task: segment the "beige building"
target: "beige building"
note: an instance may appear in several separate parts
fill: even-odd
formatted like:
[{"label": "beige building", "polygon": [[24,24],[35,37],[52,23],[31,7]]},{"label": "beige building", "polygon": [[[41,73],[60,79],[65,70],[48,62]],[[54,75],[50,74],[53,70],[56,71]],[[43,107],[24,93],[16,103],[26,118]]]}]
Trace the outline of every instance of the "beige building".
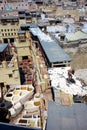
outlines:
[{"label": "beige building", "polygon": [[[2,43],[1,45],[5,45],[3,43],[9,43],[8,46],[10,45],[14,46],[9,50],[10,55],[12,55],[12,56],[9,61],[5,59],[5,56],[3,60],[0,59],[0,72],[1,70],[0,77],[0,82],[4,82],[6,84],[10,84],[8,85],[15,84],[21,84],[20,77],[19,66],[19,62],[25,59],[30,59],[31,57],[30,46],[31,48],[31,42],[32,42],[28,32],[22,31],[20,31],[20,25],[25,24],[30,21],[26,18],[22,18],[22,20],[20,17],[16,16],[8,15],[10,16],[1,17],[0,20],[0,43]],[[17,54],[15,52],[16,50]],[[15,45],[15,49],[14,47]],[[11,43],[13,44],[10,44]]]},{"label": "beige building", "polygon": [[18,66],[16,66],[17,62],[16,64],[17,61],[15,61],[12,67],[10,67],[8,66],[6,61],[3,61],[2,63],[2,67],[0,67],[0,82],[5,82],[3,83],[11,85],[16,84],[20,84],[20,77],[19,73]]},{"label": "beige building", "polygon": [[17,55],[13,50],[12,54],[13,52],[12,56],[9,51],[10,51],[9,48],[8,44],[0,44],[0,82],[5,82],[3,83],[11,85],[14,84],[20,84],[20,77],[19,70],[18,66]]},{"label": "beige building", "polygon": [[0,10],[11,10],[9,9],[15,10],[19,10],[24,9],[22,10],[28,9],[28,0],[2,0],[0,4]]},{"label": "beige building", "polygon": [[16,17],[10,16],[6,16],[8,17],[4,17],[0,18],[0,42],[3,43],[9,43],[14,42],[15,38],[17,37],[17,33],[19,29],[19,22],[18,17],[14,16]]},{"label": "beige building", "polygon": [[26,19],[24,15],[23,17],[21,16],[15,16],[9,15],[7,16],[1,16],[0,21],[0,43],[13,43],[17,37],[18,36],[18,32],[20,27],[20,25],[28,23],[31,23],[32,21],[31,17],[26,16]]},{"label": "beige building", "polygon": [[[26,31],[19,31],[18,33],[18,37],[14,43],[15,46],[17,51],[18,59],[20,61],[25,59],[29,59],[31,56],[30,48],[32,43],[30,42],[32,42],[31,39]],[[28,36],[27,37],[27,35],[28,35]]]},{"label": "beige building", "polygon": [[[10,45],[6,44],[0,44],[1,48],[0,57],[0,82],[5,82],[3,83],[11,85],[16,84],[21,84],[20,72],[19,67],[20,67],[19,65],[21,61],[26,60],[30,60],[28,59],[32,58],[31,52],[31,48],[32,40],[31,40],[29,32],[23,31],[20,30],[17,34],[17,37],[13,45],[13,46],[9,44]],[[3,53],[2,50],[2,46],[7,46],[3,49]],[[8,50],[7,48],[8,45]],[[9,57],[11,58],[8,58]]]}]

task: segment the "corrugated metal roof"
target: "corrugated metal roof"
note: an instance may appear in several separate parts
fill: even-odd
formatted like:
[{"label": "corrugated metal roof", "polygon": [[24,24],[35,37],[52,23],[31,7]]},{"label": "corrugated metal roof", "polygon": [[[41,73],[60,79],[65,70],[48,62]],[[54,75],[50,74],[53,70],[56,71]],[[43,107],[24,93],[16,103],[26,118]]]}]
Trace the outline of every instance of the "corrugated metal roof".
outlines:
[{"label": "corrugated metal roof", "polygon": [[8,44],[0,44],[0,53],[1,53],[7,48]]},{"label": "corrugated metal roof", "polygon": [[[35,36],[39,36],[37,35],[42,34],[42,31],[37,27],[31,27],[31,26],[30,24],[30,29],[29,29],[31,33]],[[32,24],[32,26],[33,26],[33,25]]]},{"label": "corrugated metal roof", "polygon": [[53,40],[49,37],[48,38],[46,41],[46,35],[43,40],[41,35],[38,36],[40,41],[41,45],[43,48],[50,62],[53,63],[62,62],[67,61],[71,61],[71,59],[67,53]]},{"label": "corrugated metal roof", "polygon": [[82,103],[77,103],[70,106],[62,106],[61,104],[57,104],[54,102],[49,102],[48,107],[48,112],[47,125],[46,130],[87,130],[87,105]]},{"label": "corrugated metal roof", "polygon": [[21,24],[20,27],[30,27],[30,24]]},{"label": "corrugated metal roof", "polygon": [[21,30],[20,31],[19,29],[18,34],[25,34],[25,31]]},{"label": "corrugated metal roof", "polygon": [[86,39],[87,41],[87,33],[86,33],[79,31],[78,32],[72,33],[70,33],[66,34],[66,37],[67,41],[71,41],[84,40]]},{"label": "corrugated metal roof", "polygon": [[44,51],[49,61],[49,62],[54,63],[71,61],[71,59],[69,55],[54,41],[49,35],[47,35],[44,33],[37,27],[38,28],[30,28],[30,30],[34,36],[37,36],[43,49],[44,49]]},{"label": "corrugated metal roof", "polygon": [[2,20],[9,19],[7,20],[13,19],[11,20],[15,19],[14,20],[19,18],[20,17],[16,16],[12,15],[14,16],[10,15],[8,16],[1,16],[0,19],[4,19]]},{"label": "corrugated metal roof", "polygon": [[38,28],[38,27],[35,23],[31,23],[30,26],[32,28]]}]

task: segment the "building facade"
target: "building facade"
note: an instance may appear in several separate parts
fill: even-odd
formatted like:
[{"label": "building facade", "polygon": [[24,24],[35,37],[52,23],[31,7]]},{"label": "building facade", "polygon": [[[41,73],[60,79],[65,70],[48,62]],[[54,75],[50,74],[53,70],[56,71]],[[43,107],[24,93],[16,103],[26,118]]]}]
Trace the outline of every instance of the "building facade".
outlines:
[{"label": "building facade", "polygon": [[28,0],[3,0],[2,2],[1,0],[0,6],[0,10],[3,10],[1,11],[6,10],[12,11],[9,9],[15,10],[19,10],[23,9],[27,10],[28,8]]}]

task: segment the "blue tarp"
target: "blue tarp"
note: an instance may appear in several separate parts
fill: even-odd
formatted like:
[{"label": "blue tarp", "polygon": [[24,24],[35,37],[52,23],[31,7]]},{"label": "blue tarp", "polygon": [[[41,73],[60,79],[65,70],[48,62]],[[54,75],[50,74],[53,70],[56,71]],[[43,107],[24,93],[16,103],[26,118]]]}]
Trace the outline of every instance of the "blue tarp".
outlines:
[{"label": "blue tarp", "polygon": [[0,53],[1,53],[7,48],[8,44],[0,44]]},{"label": "blue tarp", "polygon": [[14,10],[10,7],[6,8],[6,11],[12,11]]}]

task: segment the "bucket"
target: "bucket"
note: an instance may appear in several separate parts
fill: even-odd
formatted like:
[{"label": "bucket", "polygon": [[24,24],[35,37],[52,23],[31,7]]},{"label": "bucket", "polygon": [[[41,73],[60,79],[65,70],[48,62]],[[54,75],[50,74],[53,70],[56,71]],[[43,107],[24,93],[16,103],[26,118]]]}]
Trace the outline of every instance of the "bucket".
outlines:
[{"label": "bucket", "polygon": [[41,103],[40,98],[40,94],[38,93],[37,92],[34,96],[34,105],[36,106],[40,106]]}]

